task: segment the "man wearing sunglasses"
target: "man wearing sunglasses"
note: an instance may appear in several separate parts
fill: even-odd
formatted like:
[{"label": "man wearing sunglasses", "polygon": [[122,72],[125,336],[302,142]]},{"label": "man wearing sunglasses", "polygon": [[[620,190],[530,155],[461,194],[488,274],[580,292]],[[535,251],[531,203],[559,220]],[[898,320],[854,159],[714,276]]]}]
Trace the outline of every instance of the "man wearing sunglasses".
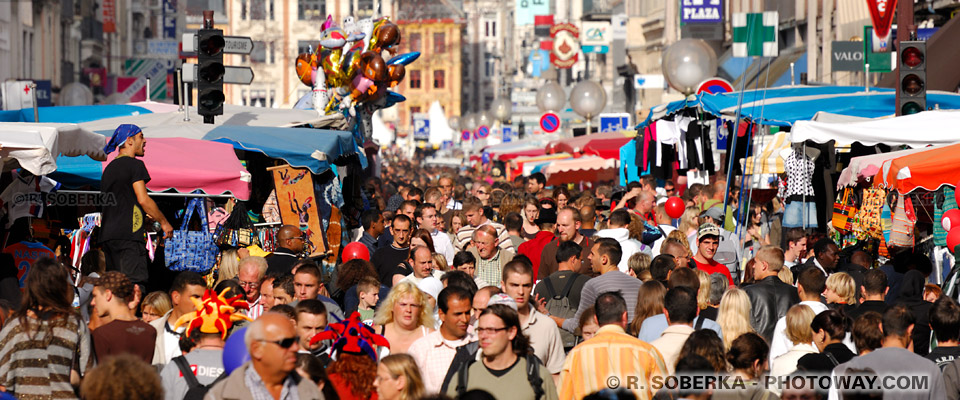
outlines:
[{"label": "man wearing sunglasses", "polygon": [[274,250],[272,255],[267,258],[268,265],[267,274],[290,274],[294,265],[300,260],[300,253],[304,250],[305,241],[302,233],[298,227],[291,225],[284,225],[278,230],[276,239],[278,247]]},{"label": "man wearing sunglasses", "polygon": [[301,400],[324,399],[316,385],[308,379],[303,379],[295,372],[299,347],[299,338],[292,322],[287,316],[276,313],[268,312],[250,324],[244,336],[252,361],[236,369],[224,380],[214,385],[207,394],[207,398],[219,399],[268,398],[276,399],[285,398],[297,398]]}]

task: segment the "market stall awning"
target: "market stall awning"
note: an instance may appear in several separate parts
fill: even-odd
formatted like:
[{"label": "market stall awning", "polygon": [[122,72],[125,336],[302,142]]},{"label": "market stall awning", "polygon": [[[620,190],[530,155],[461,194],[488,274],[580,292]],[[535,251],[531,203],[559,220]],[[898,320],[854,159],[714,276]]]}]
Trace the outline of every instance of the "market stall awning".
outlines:
[{"label": "market stall awning", "polygon": [[572,154],[580,154],[587,144],[595,140],[620,139],[625,143],[636,136],[636,131],[623,131],[619,132],[611,132],[597,133],[569,138],[565,138],[551,141],[546,145],[546,153],[551,154],[564,152]]},{"label": "market stall awning", "polygon": [[541,147],[523,150],[506,153],[502,153],[498,154],[495,158],[501,161],[506,161],[520,157],[527,157],[543,155],[545,154],[545,149]]},{"label": "market stall awning", "polygon": [[576,182],[581,182],[585,181],[590,182],[613,180],[617,178],[618,174],[617,168],[618,164],[618,160],[612,159],[605,159],[594,156],[585,156],[580,158],[565,160],[553,161],[541,170],[546,176],[548,185],[555,185]]},{"label": "market stall awning", "polygon": [[620,159],[620,148],[633,139],[625,137],[624,138],[604,139],[593,140],[584,146],[582,152],[585,155],[591,155],[598,156],[605,159]]},{"label": "market stall awning", "polygon": [[913,149],[881,153],[851,158],[848,166],[842,170],[837,184],[838,189],[847,186],[856,186],[860,180],[873,177],[879,173],[885,164],[889,165],[888,161],[911,154],[929,150],[933,148],[919,148]]},{"label": "market stall awning", "polygon": [[945,185],[956,186],[960,180],[960,144],[931,148],[891,160],[889,169],[883,169],[883,184],[890,189],[894,189],[903,194],[919,189],[934,191]]},{"label": "market stall awning", "polygon": [[317,175],[328,170],[331,164],[339,163],[344,159],[351,156],[359,156],[362,165],[366,167],[366,160],[361,149],[356,144],[351,133],[344,131],[303,128],[282,128],[239,126],[219,126],[206,133],[201,139],[231,144],[238,149],[260,152],[271,158],[281,159],[296,167],[308,168]]},{"label": "market stall awning", "polygon": [[916,148],[931,145],[955,144],[960,138],[955,131],[960,123],[960,111],[937,110],[924,112],[900,117],[849,123],[829,123],[805,121],[798,122],[793,129],[792,140],[796,142],[810,140],[820,143],[834,140],[839,144],[848,144],[856,142],[869,146],[878,144],[895,145],[903,145]]},{"label": "market stall awning", "polygon": [[554,160],[568,159],[573,157],[567,153],[558,153],[556,154],[543,155],[530,157],[531,156],[518,157],[510,161],[508,170],[510,173],[507,179],[512,179],[519,175],[528,176],[533,173],[533,167],[540,162],[548,162]]},{"label": "market stall awning", "polygon": [[[146,184],[149,190],[159,192],[173,189],[181,193],[189,193],[199,189],[208,194],[220,194],[229,193],[241,200],[249,200],[250,190],[250,175],[238,159],[231,145],[222,143],[181,138],[159,138],[148,140],[145,153],[142,159],[152,179]],[[58,157],[59,169],[49,176],[67,187],[74,188],[90,185],[98,188],[104,167],[117,156],[118,152],[112,152],[106,162],[99,162],[87,157]]]},{"label": "market stall awning", "polygon": [[[744,169],[745,173],[752,174],[776,174],[785,172],[784,161],[780,153],[784,150],[790,147],[790,141],[787,132],[781,132],[776,134],[763,136],[759,135],[754,138],[755,145],[762,146],[759,155],[746,158]],[[758,164],[754,167],[755,158],[759,160]]]},{"label": "market stall awning", "polygon": [[202,117],[197,114],[195,107],[190,107],[189,113],[190,121],[184,121],[184,114],[180,112],[150,113],[144,107],[135,107],[145,111],[144,115],[124,116],[102,119],[86,119],[82,125],[86,129],[93,131],[113,130],[121,124],[135,124],[142,128],[147,136],[158,137],[184,137],[198,139],[213,127],[222,126],[288,127],[307,125],[318,122],[320,118],[318,113],[312,110],[277,109],[256,107],[229,105],[224,105],[224,114],[215,118],[215,124],[204,124]]},{"label": "market stall awning", "polygon": [[[37,109],[40,121],[44,123],[80,123],[118,117],[139,117],[143,115],[153,113],[150,109],[136,105],[90,105],[88,106],[67,106],[41,107]],[[28,109],[0,111],[0,122],[34,122],[33,108]]]},{"label": "market stall awning", "polygon": [[96,159],[105,160],[106,156],[103,151],[106,139],[101,135],[82,129],[76,124],[38,123],[0,123],[0,156],[4,161],[15,160],[19,166],[36,175],[46,175],[54,172],[57,168],[56,160],[59,155],[76,156],[85,155]]}]

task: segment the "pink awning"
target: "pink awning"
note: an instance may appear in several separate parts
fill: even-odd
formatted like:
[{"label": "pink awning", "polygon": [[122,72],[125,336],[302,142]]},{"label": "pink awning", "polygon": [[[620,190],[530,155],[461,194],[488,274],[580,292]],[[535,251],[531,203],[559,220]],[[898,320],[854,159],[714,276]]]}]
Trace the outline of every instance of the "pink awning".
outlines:
[{"label": "pink awning", "polygon": [[596,182],[616,179],[618,175],[617,169],[619,161],[615,159],[606,159],[594,156],[585,156],[580,158],[554,161],[544,168],[543,171],[547,179],[547,185],[554,185],[575,182]]},{"label": "pink awning", "polygon": [[545,148],[535,148],[506,153],[502,153],[495,156],[495,158],[501,161],[508,161],[520,157],[531,157],[540,156],[545,154]]},{"label": "pink awning", "polygon": [[839,188],[847,186],[855,186],[860,179],[869,178],[876,175],[880,172],[883,165],[888,161],[911,154],[924,151],[931,149],[930,147],[921,148],[889,152],[856,157],[852,158],[848,166],[842,170],[837,184]]},{"label": "pink awning", "polygon": [[[240,162],[232,145],[218,142],[181,138],[148,138],[143,159],[151,178],[146,187],[152,191],[164,191],[172,188],[181,193],[189,193],[198,189],[207,194],[222,194],[228,192],[238,199],[247,200],[250,195],[250,175]],[[108,156],[105,166],[119,154],[115,151]]]},{"label": "pink awning", "polygon": [[583,147],[583,155],[594,155],[606,159],[620,159],[620,148],[633,139],[625,137],[624,138],[606,139],[592,140]]}]

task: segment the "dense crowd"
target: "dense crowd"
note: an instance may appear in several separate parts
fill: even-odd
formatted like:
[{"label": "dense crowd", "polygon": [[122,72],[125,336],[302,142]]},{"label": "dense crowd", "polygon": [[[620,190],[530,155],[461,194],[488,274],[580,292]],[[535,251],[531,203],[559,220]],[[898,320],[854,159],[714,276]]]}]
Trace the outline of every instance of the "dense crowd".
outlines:
[{"label": "dense crowd", "polygon": [[[646,177],[622,187],[609,184],[548,186],[539,172],[513,181],[472,172],[460,173],[395,161],[364,183],[361,225],[330,274],[318,260],[302,256],[305,240],[298,227],[285,225],[277,233],[278,248],[265,257],[243,248],[223,251],[215,277],[179,272],[168,291],[144,293],[142,282],[108,263],[112,247],[90,249],[75,272],[53,259],[40,259],[29,269],[20,306],[0,309],[0,390],[19,399],[312,399],[495,399],[719,398],[960,398],[960,305],[925,280],[932,270],[928,258],[909,249],[890,249],[893,258],[880,260],[859,248],[842,248],[820,232],[781,226],[782,208],[777,201],[750,204],[744,219],[737,216],[739,193],[726,190],[725,182],[681,188]],[[915,377],[926,386],[850,391],[836,385],[789,385],[793,378],[856,377]],[[730,387],[716,381],[685,386],[664,384],[668,377],[721,377],[741,383]],[[682,216],[674,221],[666,212],[666,199],[679,195],[686,204]]]}]

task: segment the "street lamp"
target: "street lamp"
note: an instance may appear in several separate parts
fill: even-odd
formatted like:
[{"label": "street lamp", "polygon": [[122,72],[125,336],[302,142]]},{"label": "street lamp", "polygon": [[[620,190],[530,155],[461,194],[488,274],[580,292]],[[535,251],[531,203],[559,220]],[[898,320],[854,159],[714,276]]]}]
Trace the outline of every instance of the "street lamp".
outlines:
[{"label": "street lamp", "polygon": [[566,101],[566,94],[562,86],[561,86],[555,81],[549,81],[540,88],[537,92],[536,102],[539,109],[542,113],[550,111],[562,111],[563,108]]},{"label": "street lamp", "polygon": [[597,82],[588,80],[584,80],[575,85],[570,94],[569,100],[572,108],[577,114],[585,118],[587,122],[587,134],[591,134],[591,119],[602,111],[606,104],[606,94],[604,88]]},{"label": "street lamp", "polygon": [[460,128],[460,117],[456,116],[452,117],[448,119],[448,124],[450,128],[458,134],[459,134]]},{"label": "street lamp", "polygon": [[713,49],[704,41],[700,39],[682,39],[667,47],[662,56],[662,73],[670,86],[686,95],[693,94],[702,81],[716,76],[718,65],[717,57]]},{"label": "street lamp", "polygon": [[491,110],[498,121],[502,122],[506,122],[511,118],[512,114],[512,103],[509,99],[501,97],[495,100],[491,105]]}]

